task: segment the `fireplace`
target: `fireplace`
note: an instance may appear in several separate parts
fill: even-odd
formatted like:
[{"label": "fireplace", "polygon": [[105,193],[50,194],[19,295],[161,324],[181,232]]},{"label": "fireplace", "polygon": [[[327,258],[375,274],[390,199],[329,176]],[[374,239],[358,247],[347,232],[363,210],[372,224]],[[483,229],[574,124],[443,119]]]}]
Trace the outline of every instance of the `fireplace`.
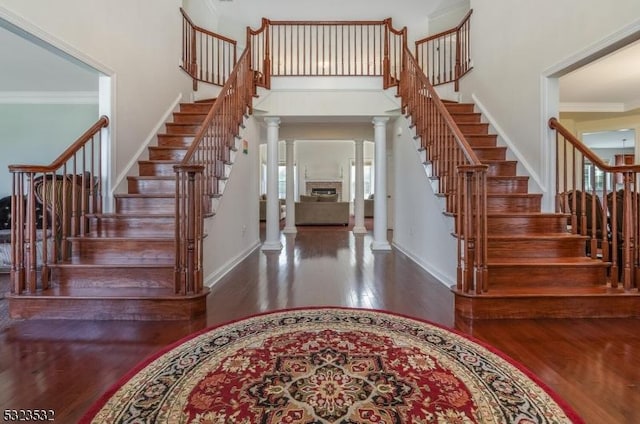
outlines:
[{"label": "fireplace", "polygon": [[327,195],[337,194],[337,192],[336,188],[324,187],[317,187],[311,189],[311,194],[314,195],[329,194]]},{"label": "fireplace", "polygon": [[338,198],[338,201],[342,201],[342,181],[330,180],[306,180],[306,194],[311,195],[316,194],[337,194]]}]

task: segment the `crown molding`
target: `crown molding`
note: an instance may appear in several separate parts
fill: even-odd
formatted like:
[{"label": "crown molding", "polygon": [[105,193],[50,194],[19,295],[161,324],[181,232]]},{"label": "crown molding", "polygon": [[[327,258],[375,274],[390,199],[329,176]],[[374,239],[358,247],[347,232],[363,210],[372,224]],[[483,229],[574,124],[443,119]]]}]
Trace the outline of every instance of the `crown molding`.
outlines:
[{"label": "crown molding", "polygon": [[94,104],[98,105],[98,91],[65,91],[61,92],[47,91],[0,91],[0,104]]},{"label": "crown molding", "polygon": [[559,111],[563,112],[624,112],[629,109],[627,109],[625,103],[619,103],[613,102],[609,103],[601,102],[594,103],[568,102],[561,102],[559,105]]}]

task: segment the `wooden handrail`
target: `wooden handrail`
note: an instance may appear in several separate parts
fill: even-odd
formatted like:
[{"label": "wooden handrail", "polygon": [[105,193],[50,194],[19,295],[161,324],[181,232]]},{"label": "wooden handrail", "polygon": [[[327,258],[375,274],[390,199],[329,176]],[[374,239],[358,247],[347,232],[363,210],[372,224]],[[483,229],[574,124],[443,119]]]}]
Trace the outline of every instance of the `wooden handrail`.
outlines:
[{"label": "wooden handrail", "polygon": [[415,55],[422,69],[428,76],[433,86],[454,82],[454,89],[458,92],[460,79],[471,70],[470,43],[470,20],[473,10],[470,10],[456,27],[432,35],[415,41]]},{"label": "wooden handrail", "polygon": [[[86,234],[87,228],[87,214],[102,212],[103,186],[102,146],[101,130],[109,126],[109,118],[102,116],[58,157],[50,165],[8,165],[12,175],[11,216],[11,244],[12,254],[11,277],[11,289],[14,294],[34,293],[39,289],[46,289],[50,285],[50,266],[68,258],[70,251],[69,237]],[[41,216],[36,216],[39,209],[43,210]]]},{"label": "wooden handrail", "polygon": [[640,238],[640,190],[638,183],[640,176],[640,165],[611,165],[605,162],[582,142],[556,119],[551,117],[548,126],[556,132],[556,211],[569,214],[568,220],[572,233],[587,237],[585,254],[594,259],[601,259],[610,264],[609,281],[612,288],[617,288],[620,282],[626,291],[640,287],[640,249],[637,242]]},{"label": "wooden handrail", "polygon": [[237,42],[232,39],[195,25],[184,9],[180,8],[183,19],[183,26],[182,61],[181,68],[192,77],[194,90],[197,90],[199,81],[222,86],[226,80],[236,61],[237,49]]},{"label": "wooden handrail", "polygon": [[58,169],[71,158],[76,153],[103,128],[108,127],[109,123],[108,117],[103,115],[71,145],[50,164],[48,165],[35,165],[13,164],[8,166],[10,172],[52,172]]},{"label": "wooden handrail", "polygon": [[226,176],[225,169],[226,165],[231,162],[231,153],[235,148],[236,137],[245,114],[250,109],[255,87],[253,72],[251,68],[251,43],[249,42],[245,50],[230,73],[217,98],[197,132],[192,143],[179,165],[173,166],[176,173],[176,193],[175,258],[174,283],[176,293],[185,294],[200,293],[203,289],[202,264],[203,260],[204,214],[211,212],[211,198],[219,195],[219,181]]},{"label": "wooden handrail", "polygon": [[488,165],[482,164],[454,120],[433,86],[409,50],[405,47],[404,58],[404,65],[398,93],[402,99],[402,111],[411,117],[411,122],[429,163],[431,175],[437,177],[439,193],[445,196],[447,212],[455,215],[455,227],[458,243],[457,289],[463,293],[474,292],[479,294],[488,290],[487,252],[487,226],[486,177]]}]

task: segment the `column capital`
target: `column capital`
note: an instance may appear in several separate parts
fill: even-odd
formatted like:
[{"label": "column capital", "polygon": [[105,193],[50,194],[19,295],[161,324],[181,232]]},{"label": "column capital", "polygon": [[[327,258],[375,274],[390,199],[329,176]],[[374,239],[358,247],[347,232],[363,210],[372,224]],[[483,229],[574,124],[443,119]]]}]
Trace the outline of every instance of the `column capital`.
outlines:
[{"label": "column capital", "polygon": [[363,145],[364,141],[364,139],[357,139],[353,141],[355,142],[354,143],[357,145]]},{"label": "column capital", "polygon": [[281,121],[279,117],[268,117],[264,118],[264,120],[268,127],[279,127],[279,125]]},{"label": "column capital", "polygon": [[385,124],[389,121],[389,117],[374,117],[372,121],[373,124],[377,126],[380,125],[387,125]]},{"label": "column capital", "polygon": [[286,145],[293,145],[295,141],[296,140],[290,139],[286,139],[288,140],[285,140]]}]

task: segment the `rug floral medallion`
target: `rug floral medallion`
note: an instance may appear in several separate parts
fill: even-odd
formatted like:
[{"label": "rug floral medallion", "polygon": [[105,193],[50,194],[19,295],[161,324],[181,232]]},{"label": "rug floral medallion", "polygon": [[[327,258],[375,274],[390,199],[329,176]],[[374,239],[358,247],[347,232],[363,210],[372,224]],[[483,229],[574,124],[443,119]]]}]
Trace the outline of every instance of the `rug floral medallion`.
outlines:
[{"label": "rug floral medallion", "polygon": [[348,309],[321,308],[294,310],[261,315],[206,331],[170,349],[140,369],[124,383],[109,393],[82,421],[98,423],[185,423],[240,424],[401,423],[561,423],[582,422],[573,412],[544,389],[516,365],[466,337],[429,323],[383,312]]}]

